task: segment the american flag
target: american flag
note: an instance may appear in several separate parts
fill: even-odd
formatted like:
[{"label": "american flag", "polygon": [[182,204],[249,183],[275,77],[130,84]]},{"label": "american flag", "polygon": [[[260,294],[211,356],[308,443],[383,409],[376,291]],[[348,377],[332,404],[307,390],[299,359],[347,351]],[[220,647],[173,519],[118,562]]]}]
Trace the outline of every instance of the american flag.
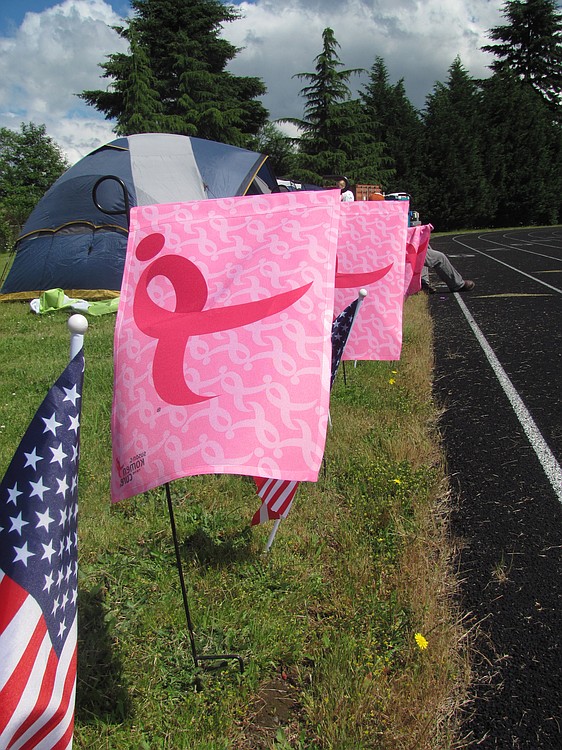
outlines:
[{"label": "american flag", "polygon": [[77,640],[77,479],[78,475],[81,397],[84,367],[82,349],[70,363],[48,393],[31,422],[0,485],[0,747],[4,750],[64,750],[72,747],[76,680]]},{"label": "american flag", "polygon": [[[279,479],[279,480],[254,477],[258,496],[262,499],[262,504],[252,519],[251,525],[261,524],[269,520],[274,520],[287,517],[300,482]],[[349,337],[361,298],[359,296],[339,314],[333,322],[331,335],[332,347],[331,374],[330,388],[332,388],[347,341]]]},{"label": "american flag", "polygon": [[299,485],[298,481],[278,480],[258,477],[254,477],[257,489],[257,494],[262,499],[262,504],[252,519],[251,525],[257,525],[273,519],[286,518],[290,510],[295,495]]},{"label": "american flag", "polygon": [[359,296],[339,314],[333,322],[331,335],[332,345],[331,375],[330,390],[334,383],[345,347],[349,337],[361,298]]}]

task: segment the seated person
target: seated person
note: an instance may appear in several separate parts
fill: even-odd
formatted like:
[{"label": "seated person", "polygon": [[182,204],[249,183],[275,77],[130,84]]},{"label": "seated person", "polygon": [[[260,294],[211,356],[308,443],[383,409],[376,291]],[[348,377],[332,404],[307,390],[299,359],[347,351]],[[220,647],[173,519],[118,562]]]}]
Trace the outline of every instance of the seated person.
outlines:
[{"label": "seated person", "polygon": [[430,285],[429,278],[429,269],[433,270],[452,292],[461,292],[472,291],[475,286],[475,281],[464,279],[451,263],[445,254],[435,250],[429,244],[422,272],[422,289],[430,293],[435,293],[436,289]]}]

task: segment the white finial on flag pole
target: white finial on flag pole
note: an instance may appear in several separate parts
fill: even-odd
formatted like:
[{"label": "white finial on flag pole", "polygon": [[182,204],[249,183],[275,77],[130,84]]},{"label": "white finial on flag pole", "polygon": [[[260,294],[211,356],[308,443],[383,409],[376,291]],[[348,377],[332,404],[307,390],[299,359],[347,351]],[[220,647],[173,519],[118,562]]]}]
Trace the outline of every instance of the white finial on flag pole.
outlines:
[{"label": "white finial on flag pole", "polygon": [[81,349],[83,346],[84,334],[88,327],[88,321],[86,317],[80,314],[73,314],[68,320],[68,327],[71,333],[70,350],[70,360],[73,360],[76,355]]}]

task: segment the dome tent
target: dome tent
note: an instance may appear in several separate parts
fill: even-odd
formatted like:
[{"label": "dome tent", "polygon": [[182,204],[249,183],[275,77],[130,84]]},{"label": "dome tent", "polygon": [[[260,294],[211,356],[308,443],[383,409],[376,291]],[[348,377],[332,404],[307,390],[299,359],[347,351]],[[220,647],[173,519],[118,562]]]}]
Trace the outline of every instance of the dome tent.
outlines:
[{"label": "dome tent", "polygon": [[213,141],[172,134],[150,133],[119,138],[93,151],[67,170],[48,190],[29,216],[15,245],[13,263],[0,292],[13,298],[25,293],[37,293],[54,287],[69,290],[88,290],[120,290],[128,236],[128,209],[134,206],[236,196],[271,192],[279,188],[265,155]]}]

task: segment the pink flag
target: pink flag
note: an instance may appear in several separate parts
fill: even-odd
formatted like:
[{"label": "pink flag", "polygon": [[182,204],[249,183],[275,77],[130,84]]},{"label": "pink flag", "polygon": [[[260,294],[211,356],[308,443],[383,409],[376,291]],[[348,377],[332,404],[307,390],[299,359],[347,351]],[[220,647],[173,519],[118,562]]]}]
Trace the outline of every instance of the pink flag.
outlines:
[{"label": "pink flag", "polygon": [[[253,516],[252,525],[260,524],[272,519],[286,518],[290,510],[300,482],[277,479],[267,479],[259,477],[254,477],[258,495],[263,503]],[[341,313],[337,316],[332,325],[331,340],[332,347],[331,360],[331,375],[330,388],[332,387],[338,372],[340,362],[347,342],[357,316],[358,309],[363,300],[363,296],[359,297]]]},{"label": "pink flag", "polygon": [[343,204],[338,243],[335,304],[335,314],[339,313],[356,298],[359,288],[364,287],[368,292],[350,336],[343,356],[343,360],[394,360],[400,358],[402,338],[402,312],[404,295],[405,253],[409,203],[405,201],[358,201]]},{"label": "pink flag", "polygon": [[407,235],[405,277],[405,296],[410,296],[420,291],[421,287],[421,275],[433,227],[430,223],[427,225],[420,225],[408,228]]},{"label": "pink flag", "polygon": [[338,190],[254,196],[140,207],[131,211],[131,226],[115,335],[115,378],[112,423],[113,445],[112,498],[115,502],[181,477],[209,473],[229,473],[315,482],[323,455],[329,406],[330,368],[330,335],[333,307],[336,243],[341,206]]}]

